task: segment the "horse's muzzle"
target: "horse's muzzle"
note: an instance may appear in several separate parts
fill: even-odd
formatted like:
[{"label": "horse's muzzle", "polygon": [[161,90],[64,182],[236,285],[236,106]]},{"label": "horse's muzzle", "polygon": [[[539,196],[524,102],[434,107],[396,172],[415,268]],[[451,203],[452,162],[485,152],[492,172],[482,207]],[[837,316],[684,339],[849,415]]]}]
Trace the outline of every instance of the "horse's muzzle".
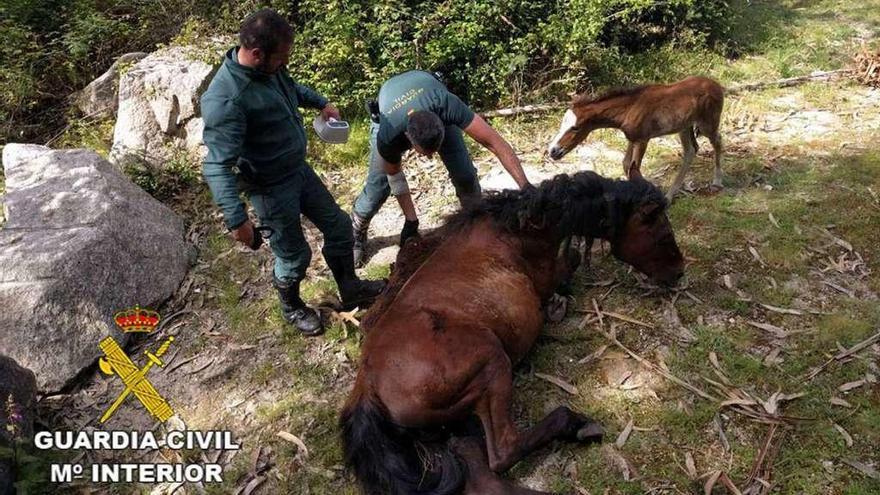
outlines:
[{"label": "horse's muzzle", "polygon": [[559,146],[553,145],[555,146],[550,147],[548,151],[550,158],[554,160],[558,160],[565,156],[569,151]]}]

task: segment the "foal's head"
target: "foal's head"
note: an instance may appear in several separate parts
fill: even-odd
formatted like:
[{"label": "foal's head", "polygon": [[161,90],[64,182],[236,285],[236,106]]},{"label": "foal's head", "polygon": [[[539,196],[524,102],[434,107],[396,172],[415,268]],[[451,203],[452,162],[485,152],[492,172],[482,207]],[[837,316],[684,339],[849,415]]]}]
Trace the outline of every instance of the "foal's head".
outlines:
[{"label": "foal's head", "polygon": [[637,206],[610,240],[613,255],[622,261],[626,262],[658,283],[665,285],[673,285],[684,275],[684,261],[675,239],[671,225],[666,214],[666,206],[664,198],[654,198],[641,203]]},{"label": "foal's head", "polygon": [[586,111],[582,108],[573,107],[566,111],[562,120],[559,131],[548,146],[548,152],[550,157],[554,160],[559,160],[571,151],[587,137],[596,127],[589,126],[589,116],[590,112]]},{"label": "foal's head", "polygon": [[575,98],[563,117],[559,131],[550,143],[548,149],[549,156],[554,160],[559,160],[587,138],[592,131],[603,127],[616,126],[606,114],[610,107],[617,106],[621,103],[628,104],[632,102],[631,97],[637,96],[644,91],[645,85],[627,88],[617,88],[595,97],[586,93]]}]

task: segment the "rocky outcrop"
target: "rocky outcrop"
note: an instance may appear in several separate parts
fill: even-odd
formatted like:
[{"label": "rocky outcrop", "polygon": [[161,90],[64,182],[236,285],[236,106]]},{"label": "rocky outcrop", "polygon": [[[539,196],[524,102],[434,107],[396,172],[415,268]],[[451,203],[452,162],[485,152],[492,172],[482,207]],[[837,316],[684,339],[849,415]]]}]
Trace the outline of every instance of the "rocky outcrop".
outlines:
[{"label": "rocky outcrop", "polygon": [[97,343],[105,336],[119,334],[112,321],[115,312],[135,305],[150,306],[159,304],[171,295],[186,274],[192,254],[184,239],[184,223],[175,213],[128,180],[122,172],[90,150],[54,150],[38,145],[9,144],[2,150],[7,192],[4,201],[9,218],[0,232],[0,325],[0,353],[10,356],[35,373],[40,390],[57,390],[101,355]]},{"label": "rocky outcrop", "polygon": [[206,89],[219,63],[220,56],[214,65],[198,59],[194,49],[183,47],[170,47],[151,54],[128,69],[121,77],[119,83],[119,102],[110,157],[111,162],[122,164],[133,160],[160,168],[178,153],[185,153],[201,157],[206,153],[202,141],[203,126],[199,111],[199,97]]},{"label": "rocky outcrop", "polygon": [[84,88],[73,95],[72,100],[84,115],[91,117],[106,118],[115,116],[118,106],[118,91],[120,72],[149,55],[143,52],[135,52],[122,55],[115,61],[107,71]]}]

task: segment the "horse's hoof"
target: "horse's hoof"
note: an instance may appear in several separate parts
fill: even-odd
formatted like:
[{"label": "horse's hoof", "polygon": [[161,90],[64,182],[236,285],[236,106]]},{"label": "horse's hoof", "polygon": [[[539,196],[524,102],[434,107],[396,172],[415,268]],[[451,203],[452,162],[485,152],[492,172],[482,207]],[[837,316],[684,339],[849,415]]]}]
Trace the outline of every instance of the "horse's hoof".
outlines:
[{"label": "horse's hoof", "polygon": [[545,315],[548,321],[552,323],[558,323],[564,319],[566,315],[568,302],[567,298],[558,294],[554,294],[547,302],[545,306]]},{"label": "horse's hoof", "polygon": [[598,422],[590,421],[576,432],[576,437],[579,442],[588,443],[600,443],[604,435],[604,429]]}]

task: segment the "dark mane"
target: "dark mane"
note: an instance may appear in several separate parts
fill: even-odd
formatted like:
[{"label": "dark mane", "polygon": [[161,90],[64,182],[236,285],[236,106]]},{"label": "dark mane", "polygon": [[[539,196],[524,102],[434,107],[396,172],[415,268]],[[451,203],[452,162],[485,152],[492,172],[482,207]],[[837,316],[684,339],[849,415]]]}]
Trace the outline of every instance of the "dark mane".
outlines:
[{"label": "dark mane", "polygon": [[605,178],[593,172],[583,171],[571,175],[561,174],[543,182],[536,187],[524,191],[514,190],[494,191],[487,194],[480,203],[468,209],[460,211],[450,216],[441,230],[444,237],[462,229],[477,219],[489,216],[501,227],[510,232],[536,231],[543,230],[549,225],[556,226],[560,235],[592,235],[599,238],[602,233],[619,231],[636,206],[649,202],[667,206],[666,200],[660,189],[644,179],[628,180],[617,180]]},{"label": "dark mane", "polygon": [[394,300],[395,296],[408,280],[443,241],[477,221],[488,216],[503,230],[514,233],[546,235],[547,226],[555,226],[558,237],[581,233],[598,237],[614,233],[623,227],[635,208],[644,203],[658,203],[665,209],[667,205],[665,197],[657,187],[644,179],[626,180],[607,179],[587,170],[570,175],[560,174],[524,191],[516,190],[493,191],[488,193],[478,204],[448,216],[444,225],[420,238],[409,241],[399,253],[386,288],[361,321],[361,330],[367,332],[376,324]]},{"label": "dark mane", "polygon": [[583,94],[575,98],[572,103],[572,106],[580,106],[597,103],[618,97],[635,95],[641,93],[650,86],[648,85],[638,85],[640,86],[614,88],[598,96],[586,93]]}]

